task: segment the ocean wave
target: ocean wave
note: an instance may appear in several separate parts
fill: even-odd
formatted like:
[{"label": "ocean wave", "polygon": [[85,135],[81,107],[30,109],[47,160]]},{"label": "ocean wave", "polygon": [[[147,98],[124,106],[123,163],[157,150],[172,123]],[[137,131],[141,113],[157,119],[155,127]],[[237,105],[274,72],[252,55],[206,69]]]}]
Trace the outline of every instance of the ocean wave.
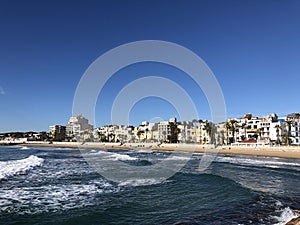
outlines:
[{"label": "ocean wave", "polygon": [[273,216],[273,218],[277,221],[279,222],[274,225],[284,225],[294,218],[298,217],[297,216],[294,212],[293,210],[288,207],[287,207],[283,209],[282,208],[281,215],[279,216]]},{"label": "ocean wave", "polygon": [[133,161],[138,160],[138,158],[129,156],[130,155],[123,154],[113,153],[108,156],[106,157],[109,159],[116,161],[120,160],[121,161]]},{"label": "ocean wave", "polygon": [[97,180],[84,184],[64,184],[43,186],[35,187],[15,188],[8,190],[0,190],[1,197],[0,202],[0,211],[5,212],[21,214],[33,214],[45,212],[53,212],[61,210],[67,210],[91,206],[99,204],[99,201],[95,201],[96,195],[107,193],[115,193],[120,191],[120,187],[116,187],[104,180]]},{"label": "ocean wave", "polygon": [[27,158],[18,160],[6,161],[1,161],[0,164],[0,180],[4,179],[11,176],[21,173],[27,172],[27,171],[32,169],[37,166],[41,166],[43,164],[44,160],[44,159],[38,157],[33,155],[32,155]]},{"label": "ocean wave", "polygon": [[21,150],[27,150],[32,149],[26,146],[24,146],[19,149]]},{"label": "ocean wave", "polygon": [[153,153],[153,150],[149,149],[148,149],[139,149],[135,150],[132,150],[139,153],[150,153],[148,154]]},{"label": "ocean wave", "polygon": [[94,149],[93,149],[89,152],[94,153],[98,153],[98,151]]},{"label": "ocean wave", "polygon": [[146,186],[150,185],[159,184],[166,181],[164,180],[166,179],[157,179],[151,178],[153,179],[129,179],[125,181],[120,182],[119,185],[120,186],[135,186],[133,187],[140,186]]},{"label": "ocean wave", "polygon": [[165,160],[190,160],[191,158],[192,157],[180,156],[170,156],[164,159]]},{"label": "ocean wave", "polygon": [[101,151],[91,151],[88,153],[83,153],[83,154],[85,157],[98,156],[96,157],[101,156],[102,159],[104,159],[116,161],[118,160],[123,161],[131,161],[138,160],[138,158],[130,156],[126,154],[121,154],[113,152]]},{"label": "ocean wave", "polygon": [[283,166],[290,167],[300,167],[300,163],[296,162],[289,162],[276,160],[276,161],[273,159],[257,159],[245,158],[227,157],[218,157],[214,160],[217,162],[224,163],[238,164],[247,165],[258,166],[274,168],[279,168]]}]

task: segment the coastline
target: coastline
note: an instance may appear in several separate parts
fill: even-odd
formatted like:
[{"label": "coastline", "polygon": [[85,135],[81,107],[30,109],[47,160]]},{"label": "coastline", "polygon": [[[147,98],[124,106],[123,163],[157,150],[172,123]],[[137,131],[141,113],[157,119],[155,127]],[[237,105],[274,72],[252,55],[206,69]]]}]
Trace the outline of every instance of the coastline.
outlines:
[{"label": "coastline", "polygon": [[136,143],[132,144],[130,143],[126,143],[122,145],[119,143],[96,143],[90,142],[82,144],[75,142],[55,142],[51,144],[42,142],[34,142],[28,143],[19,143],[18,145],[23,146],[34,146],[49,147],[53,147],[86,148],[90,148],[105,149],[109,148],[128,149],[147,149],[157,151],[185,151],[199,153],[225,154],[234,155],[244,155],[266,157],[290,158],[295,159],[300,159],[300,147],[289,147],[285,146],[275,147],[247,147],[225,146],[221,146],[214,148],[209,145],[178,144],[163,144],[159,146],[155,143]]}]

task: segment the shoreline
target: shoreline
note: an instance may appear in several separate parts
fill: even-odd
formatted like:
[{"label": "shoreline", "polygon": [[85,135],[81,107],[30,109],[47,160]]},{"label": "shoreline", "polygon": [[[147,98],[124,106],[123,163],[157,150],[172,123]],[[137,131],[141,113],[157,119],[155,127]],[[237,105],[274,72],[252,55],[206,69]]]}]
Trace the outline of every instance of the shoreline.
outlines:
[{"label": "shoreline", "polygon": [[247,147],[225,146],[221,146],[214,148],[209,145],[178,144],[163,144],[159,146],[155,143],[127,143],[123,145],[119,143],[93,143],[91,142],[82,144],[75,142],[55,142],[51,144],[47,143],[39,142],[33,143],[21,143],[17,145],[22,146],[26,146],[31,147],[35,146],[40,147],[52,147],[75,148],[86,148],[107,149],[112,148],[123,149],[127,149],[138,150],[147,149],[155,151],[182,151],[200,153],[224,154],[235,155],[244,155],[260,157],[274,157],[281,158],[300,159],[300,147],[289,147],[285,146],[277,147]]}]

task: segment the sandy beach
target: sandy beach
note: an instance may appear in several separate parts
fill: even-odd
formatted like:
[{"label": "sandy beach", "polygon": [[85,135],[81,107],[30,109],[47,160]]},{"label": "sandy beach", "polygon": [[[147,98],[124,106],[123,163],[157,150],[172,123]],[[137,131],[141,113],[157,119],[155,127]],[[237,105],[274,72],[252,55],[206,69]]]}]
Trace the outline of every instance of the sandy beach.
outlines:
[{"label": "sandy beach", "polygon": [[148,149],[160,151],[185,151],[201,153],[227,154],[242,155],[260,156],[267,157],[272,157],[289,158],[300,159],[300,147],[289,147],[285,146],[273,147],[247,147],[225,146],[221,146],[214,148],[209,145],[203,145],[181,144],[163,144],[159,146],[154,143],[126,143],[122,145],[119,143],[97,143],[91,142],[82,144],[75,142],[53,142],[52,144],[41,142],[21,143],[20,145],[25,146],[34,146],[55,147],[88,148],[98,148],[103,149],[108,148],[131,149]]}]

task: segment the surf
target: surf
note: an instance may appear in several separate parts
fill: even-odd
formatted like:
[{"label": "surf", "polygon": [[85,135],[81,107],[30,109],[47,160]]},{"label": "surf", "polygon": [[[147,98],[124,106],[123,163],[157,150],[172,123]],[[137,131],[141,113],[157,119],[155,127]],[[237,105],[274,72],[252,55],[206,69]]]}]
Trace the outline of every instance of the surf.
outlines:
[{"label": "surf", "polygon": [[2,161],[0,163],[0,180],[6,179],[9,177],[22,173],[26,172],[34,168],[35,167],[40,166],[44,163],[44,159],[38,157],[34,155],[32,155],[28,157],[23,159],[18,160]]}]

